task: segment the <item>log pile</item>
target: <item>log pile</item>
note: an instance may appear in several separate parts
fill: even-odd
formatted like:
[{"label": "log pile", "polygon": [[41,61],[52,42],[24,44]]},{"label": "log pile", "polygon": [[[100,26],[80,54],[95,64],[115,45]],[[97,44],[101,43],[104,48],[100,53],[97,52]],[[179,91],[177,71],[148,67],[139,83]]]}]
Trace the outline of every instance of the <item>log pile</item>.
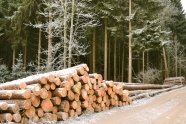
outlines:
[{"label": "log pile", "polygon": [[185,79],[184,77],[168,77],[170,78],[165,78],[164,83],[165,84],[179,85],[185,85],[186,84]]},{"label": "log pile", "polygon": [[0,85],[0,123],[9,122],[13,122],[26,124],[30,119],[34,122],[40,122],[44,123],[47,121],[61,121],[65,120],[69,117],[75,117],[81,115],[83,111],[87,110],[93,112],[98,112],[102,111],[107,110],[116,106],[121,106],[125,105],[132,104],[132,102],[129,97],[129,94],[127,90],[123,90],[123,86],[120,84],[116,84],[112,81],[107,81],[103,80],[102,75],[96,73],[92,74],[88,73],[89,69],[85,63],[80,65],[58,71],[41,74],[32,76],[18,80],[1,84]]}]

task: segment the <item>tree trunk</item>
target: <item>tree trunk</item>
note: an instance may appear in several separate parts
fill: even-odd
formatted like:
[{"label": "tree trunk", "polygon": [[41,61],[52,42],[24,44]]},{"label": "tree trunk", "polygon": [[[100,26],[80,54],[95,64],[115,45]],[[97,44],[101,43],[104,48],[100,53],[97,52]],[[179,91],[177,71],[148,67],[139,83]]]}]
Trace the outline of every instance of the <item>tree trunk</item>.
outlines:
[{"label": "tree trunk", "polygon": [[67,68],[66,60],[67,58],[67,0],[65,0],[64,7],[65,5],[64,14],[64,51],[63,60],[64,68]]},{"label": "tree trunk", "polygon": [[26,64],[27,60],[26,62],[27,52],[27,37],[26,39],[26,43],[24,47],[24,55],[23,60],[24,64],[23,62],[24,68],[25,70],[26,68]]},{"label": "tree trunk", "polygon": [[177,51],[177,35],[174,36],[175,48],[175,74],[176,78],[178,74],[177,72],[177,68],[179,68],[177,66],[178,62],[177,58],[178,60]]},{"label": "tree trunk", "polygon": [[117,68],[116,61],[117,63],[116,56],[117,58],[116,51],[116,37],[115,35],[114,42],[114,81],[116,81],[116,77],[117,73],[116,75]]},{"label": "tree trunk", "polygon": [[149,51],[147,51],[147,55],[146,58],[147,56],[146,65],[146,69],[149,70]]},{"label": "tree trunk", "polygon": [[124,60],[125,62],[124,57],[124,42],[123,44],[123,48],[122,51],[123,49],[122,54],[122,82],[124,82],[124,76],[125,78],[124,73],[125,69],[124,64]]},{"label": "tree trunk", "polygon": [[72,8],[71,17],[71,21],[70,34],[69,48],[69,56],[68,63],[68,67],[71,67],[72,57],[72,47],[73,33],[73,29],[74,23],[73,25],[74,19],[75,6],[75,2],[76,1],[72,0]]},{"label": "tree trunk", "polygon": [[52,68],[52,14],[50,10],[49,12],[49,19],[48,32],[48,60],[47,67],[48,65],[47,70],[51,70]]},{"label": "tree trunk", "polygon": [[105,36],[104,43],[105,41],[104,45],[105,43],[104,48],[104,79],[107,80],[107,18],[105,18],[105,27],[104,32],[105,30],[104,34],[105,32]]},{"label": "tree trunk", "polygon": [[[132,45],[131,47],[132,43],[132,33],[131,35],[132,30],[131,23],[131,19],[129,22],[129,60],[128,73],[128,81],[129,83],[132,82]],[[131,0],[129,0],[129,16],[131,16]]]},{"label": "tree trunk", "polygon": [[96,27],[94,27],[93,30],[93,43],[92,47],[93,45],[92,54],[93,60],[92,63],[93,61],[92,66],[92,72],[95,73],[96,67],[96,59],[95,61],[96,57]]},{"label": "tree trunk", "polygon": [[165,48],[163,46],[163,56],[164,60],[165,72],[165,78],[168,77],[169,77],[169,71],[168,70],[166,57]]},{"label": "tree trunk", "polygon": [[12,66],[16,65],[15,64],[15,58],[16,50],[14,46],[13,48],[13,58],[12,63],[13,61]]},{"label": "tree trunk", "polygon": [[36,71],[40,72],[40,66],[41,52],[41,28],[39,28],[39,35],[38,48],[38,63],[37,61],[38,65],[38,70]]},{"label": "tree trunk", "polygon": [[145,52],[143,50],[143,78],[142,82],[144,83],[144,72],[145,74],[144,70],[145,72],[144,67],[144,56]]}]

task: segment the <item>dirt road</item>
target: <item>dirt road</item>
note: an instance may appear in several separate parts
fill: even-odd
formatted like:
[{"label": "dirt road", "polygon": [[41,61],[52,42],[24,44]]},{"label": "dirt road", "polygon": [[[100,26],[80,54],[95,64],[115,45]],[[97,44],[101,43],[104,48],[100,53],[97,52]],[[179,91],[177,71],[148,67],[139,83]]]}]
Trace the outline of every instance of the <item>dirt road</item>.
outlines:
[{"label": "dirt road", "polygon": [[102,116],[99,120],[98,118],[95,122],[91,122],[88,124],[186,124],[186,89],[185,87],[180,89],[165,93],[162,94],[153,98],[145,103],[137,105],[137,104],[139,103],[133,103],[136,104],[136,107],[135,105],[130,108],[130,107],[126,110],[119,110],[118,108],[118,111],[112,114],[107,114],[106,116]]}]

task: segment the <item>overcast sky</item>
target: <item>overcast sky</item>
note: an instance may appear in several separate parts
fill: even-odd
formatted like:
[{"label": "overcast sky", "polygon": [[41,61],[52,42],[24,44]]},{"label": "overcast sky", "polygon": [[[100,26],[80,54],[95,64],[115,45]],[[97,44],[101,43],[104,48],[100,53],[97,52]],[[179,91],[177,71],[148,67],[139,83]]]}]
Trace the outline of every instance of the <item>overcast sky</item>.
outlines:
[{"label": "overcast sky", "polygon": [[186,0],[181,0],[181,1],[183,8],[185,11],[186,13]]}]

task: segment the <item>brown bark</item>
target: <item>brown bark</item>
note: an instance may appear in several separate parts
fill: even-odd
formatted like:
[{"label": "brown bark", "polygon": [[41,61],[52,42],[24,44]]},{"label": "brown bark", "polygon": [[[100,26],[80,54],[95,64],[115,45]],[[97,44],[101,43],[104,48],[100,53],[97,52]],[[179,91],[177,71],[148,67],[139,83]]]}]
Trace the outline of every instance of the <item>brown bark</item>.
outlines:
[{"label": "brown bark", "polygon": [[61,103],[61,98],[57,96],[55,97],[53,97],[50,99],[53,105],[60,105]]},{"label": "brown bark", "polygon": [[20,99],[18,100],[0,100],[0,102],[6,102],[8,104],[16,104],[14,103],[18,104],[18,106],[22,109],[29,109],[31,106],[31,100],[30,99],[24,100]]},{"label": "brown bark", "polygon": [[67,120],[69,116],[68,117],[68,113],[64,112],[58,112],[57,114],[56,112],[57,118],[57,120]]},{"label": "brown bark", "polygon": [[10,99],[26,99],[30,98],[31,94],[31,91],[29,90],[0,90],[0,98],[1,100],[5,99],[3,100]]},{"label": "brown bark", "polygon": [[5,110],[3,110],[3,113],[13,113],[11,114],[15,113],[19,111],[19,107],[17,103],[13,103],[15,104],[8,104],[8,108]]},{"label": "brown bark", "polygon": [[11,82],[1,83],[0,86],[0,90],[16,90],[21,89],[21,90],[25,89],[27,85],[26,84],[25,82],[13,81]]},{"label": "brown bark", "polygon": [[58,110],[59,108],[59,112],[60,111],[68,112],[70,107],[69,102],[70,101],[64,100],[63,100],[59,106]]}]

